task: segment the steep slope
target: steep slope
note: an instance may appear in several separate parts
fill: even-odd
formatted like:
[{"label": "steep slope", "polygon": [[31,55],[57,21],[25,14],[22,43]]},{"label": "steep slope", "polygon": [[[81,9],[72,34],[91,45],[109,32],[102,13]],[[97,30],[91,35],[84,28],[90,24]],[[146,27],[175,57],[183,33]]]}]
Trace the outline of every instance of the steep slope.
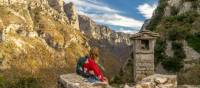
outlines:
[{"label": "steep slope", "polygon": [[[11,82],[13,82],[13,80],[20,79],[20,77],[24,77],[29,76],[34,77],[39,79],[40,83],[45,88],[55,88],[56,80],[58,75],[61,74],[74,71],[76,60],[79,57],[86,54],[88,50],[86,44],[86,40],[82,33],[74,28],[74,26],[69,23],[69,19],[64,11],[63,5],[59,3],[55,5],[56,0],[53,0],[54,2],[51,2],[52,0],[33,0],[35,1],[29,0],[1,0],[0,3],[0,63],[0,67],[1,73],[5,78]],[[57,1],[61,2],[62,0]],[[54,3],[54,5],[51,4]]]},{"label": "steep slope", "polygon": [[130,55],[131,51],[131,43],[129,39],[129,37],[132,35],[123,33],[113,31],[109,28],[105,26],[96,24],[95,22],[88,17],[86,16],[80,15],[78,16],[80,29],[84,35],[88,38],[88,42],[91,47],[99,47],[100,51],[100,57],[103,64],[106,69],[106,72],[109,77],[111,77],[115,74],[120,70],[115,68],[120,68],[124,63]]},{"label": "steep slope", "polygon": [[[198,73],[193,70],[199,68],[198,63],[199,65],[200,54],[199,49],[200,51],[200,32],[199,28],[200,16],[200,1],[198,0],[160,0],[157,8],[155,11],[153,16],[150,21],[149,25],[147,25],[146,29],[154,31],[159,32],[161,36],[158,40],[155,49],[156,64],[158,68],[157,67],[157,72],[163,73],[174,72],[178,72],[180,73],[179,78],[179,83],[182,84],[186,83],[187,84],[199,84],[198,79],[200,79]],[[189,76],[190,71],[193,71],[194,76]],[[187,80],[189,79],[194,79],[192,80]],[[196,65],[198,66],[193,66]],[[188,70],[183,70],[186,69]]]}]

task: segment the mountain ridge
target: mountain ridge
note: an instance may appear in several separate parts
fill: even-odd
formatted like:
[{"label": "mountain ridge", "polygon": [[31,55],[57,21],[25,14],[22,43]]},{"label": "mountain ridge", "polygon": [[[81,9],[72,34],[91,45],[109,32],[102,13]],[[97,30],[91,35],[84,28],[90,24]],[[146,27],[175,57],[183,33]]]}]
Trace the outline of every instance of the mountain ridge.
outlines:
[{"label": "mountain ridge", "polygon": [[[82,28],[81,24],[85,24],[80,21],[75,7],[72,3],[64,4],[63,0],[33,0],[35,1],[27,0],[18,1],[16,0],[1,0],[0,3],[0,49],[0,69],[2,72],[0,75],[3,75],[7,81],[11,81],[16,80],[16,83],[8,85],[14,87],[21,84],[17,84],[17,80],[22,80],[27,77],[30,77],[35,80],[41,82],[38,84],[43,84],[42,87],[47,88],[55,87],[57,78],[61,74],[63,74],[75,71],[76,61],[82,56],[88,54],[89,48],[92,47],[99,47],[100,49],[102,61],[104,65],[108,67],[108,75],[118,70],[112,71],[110,67],[119,67],[124,60],[126,53],[120,55],[119,52],[127,52],[126,50],[130,49],[129,46],[128,34],[118,33],[113,32],[110,28],[104,26],[100,26],[95,23],[93,23],[97,29],[90,28],[91,31],[99,29],[102,33],[97,34],[96,36],[90,35],[94,38],[87,37],[91,34],[86,35],[81,32]],[[89,24],[88,27],[92,27]],[[100,38],[95,38],[98,36]],[[50,81],[43,81],[48,80]]]}]

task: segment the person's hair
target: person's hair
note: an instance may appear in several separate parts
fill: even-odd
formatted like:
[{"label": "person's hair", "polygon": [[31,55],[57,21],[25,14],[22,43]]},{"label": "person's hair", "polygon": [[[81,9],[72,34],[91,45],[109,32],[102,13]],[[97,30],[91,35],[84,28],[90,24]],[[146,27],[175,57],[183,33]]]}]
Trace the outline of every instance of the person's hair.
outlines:
[{"label": "person's hair", "polygon": [[91,47],[90,53],[90,57],[94,59],[96,61],[98,61],[99,57],[99,49],[97,47],[93,47],[92,49]]}]

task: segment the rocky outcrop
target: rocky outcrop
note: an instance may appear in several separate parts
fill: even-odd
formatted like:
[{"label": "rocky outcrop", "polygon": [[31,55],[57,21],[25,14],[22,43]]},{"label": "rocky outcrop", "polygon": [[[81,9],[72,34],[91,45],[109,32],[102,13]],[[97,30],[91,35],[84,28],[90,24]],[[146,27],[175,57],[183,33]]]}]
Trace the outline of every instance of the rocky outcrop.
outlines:
[{"label": "rocky outcrop", "polygon": [[64,0],[48,0],[48,4],[53,8],[59,12],[63,12],[64,11],[63,8],[64,4]]},{"label": "rocky outcrop", "polygon": [[64,10],[68,18],[71,25],[73,25],[74,28],[79,30],[79,23],[77,11],[75,5],[71,2],[69,3],[64,5]]},{"label": "rocky outcrop", "polygon": [[200,54],[192,48],[187,45],[189,44],[185,41],[183,41],[183,48],[185,52],[186,56],[185,60],[184,58],[185,65],[184,63],[184,68],[187,69],[192,67],[196,65],[196,62],[197,64],[200,60]]},{"label": "rocky outcrop", "polygon": [[150,21],[150,19],[146,20],[145,19],[143,26],[142,24],[142,29],[141,27],[140,32],[146,30],[147,25],[149,25]]},{"label": "rocky outcrop", "polygon": [[177,79],[176,75],[166,75],[156,74],[145,78],[140,82],[135,85],[134,87],[130,87],[127,85],[123,88],[177,88]]},{"label": "rocky outcrop", "polygon": [[[12,79],[11,75],[14,76],[19,77],[24,75],[24,73],[32,74],[36,77],[40,76],[43,79],[50,78],[49,83],[51,84],[45,83],[41,85],[48,85],[43,88],[50,88],[55,85],[56,77],[60,74],[66,73],[66,70],[69,72],[74,70],[76,63],[76,59],[84,55],[88,52],[87,43],[86,39],[83,34],[79,31],[73,28],[73,25],[70,24],[68,18],[64,13],[66,13],[62,9],[62,0],[20,0],[0,0],[0,60],[0,65],[1,75],[6,74],[7,78]],[[59,6],[49,5],[55,2],[59,2]],[[17,74],[13,74],[14,71]],[[60,70],[64,68],[65,70]]]},{"label": "rocky outcrop", "polygon": [[73,74],[61,75],[58,82],[58,88],[113,88],[109,86],[110,85],[99,83],[101,82],[97,83],[91,83],[87,81],[88,80],[84,78],[74,73]]},{"label": "rocky outcrop", "polygon": [[[196,61],[198,62],[199,58],[200,58],[200,54],[188,45],[187,41],[183,40],[185,41],[182,41],[183,45],[184,53],[185,51],[186,56],[184,60],[185,63],[184,66],[185,64],[184,68],[186,69],[191,67],[194,66]],[[167,46],[165,52],[167,56],[173,57],[174,55],[173,56],[174,52],[172,49],[172,41],[167,41]]]},{"label": "rocky outcrop", "polygon": [[[189,1],[185,0],[187,1],[181,0],[168,0],[167,2],[167,6],[165,8],[164,12],[164,16],[169,16],[177,14],[179,15],[190,11],[192,10],[196,10],[192,7],[195,7],[193,3],[199,3],[197,2],[191,1],[187,0]],[[174,13],[176,14],[173,14]]]}]

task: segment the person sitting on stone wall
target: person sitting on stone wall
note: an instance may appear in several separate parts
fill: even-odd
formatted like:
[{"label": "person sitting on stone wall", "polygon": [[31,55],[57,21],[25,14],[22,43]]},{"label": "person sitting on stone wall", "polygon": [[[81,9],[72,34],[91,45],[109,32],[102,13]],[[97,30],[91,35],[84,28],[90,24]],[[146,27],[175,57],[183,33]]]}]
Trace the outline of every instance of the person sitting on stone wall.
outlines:
[{"label": "person sitting on stone wall", "polygon": [[105,70],[98,64],[99,60],[99,49],[95,47],[90,50],[90,54],[84,57],[80,58],[77,64],[76,73],[88,79],[88,81],[93,83],[94,82],[101,82],[107,84],[108,84],[108,81],[106,77],[105,78],[102,72],[102,70]]}]

